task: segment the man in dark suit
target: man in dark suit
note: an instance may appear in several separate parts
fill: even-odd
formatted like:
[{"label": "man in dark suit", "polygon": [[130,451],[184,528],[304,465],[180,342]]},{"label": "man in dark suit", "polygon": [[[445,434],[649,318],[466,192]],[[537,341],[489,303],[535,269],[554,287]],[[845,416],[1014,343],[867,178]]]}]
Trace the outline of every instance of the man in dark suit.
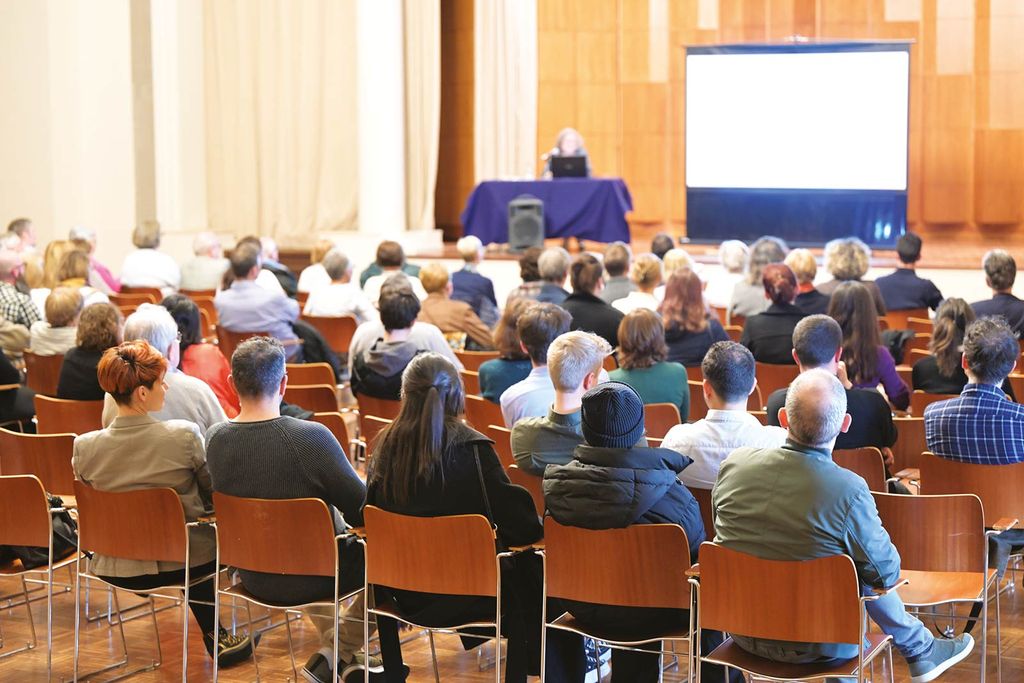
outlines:
[{"label": "man in dark suit", "polygon": [[978,318],[999,315],[1006,319],[1014,333],[1020,338],[1024,335],[1024,302],[1012,294],[1016,273],[1015,259],[1006,251],[999,248],[988,252],[983,259],[983,267],[986,277],[986,284],[994,291],[991,299],[973,303],[972,307]]},{"label": "man in dark suit", "polygon": [[584,253],[577,256],[570,269],[570,279],[573,292],[560,305],[572,315],[571,330],[580,330],[592,332],[604,338],[614,349],[618,344],[617,337],[618,327],[623,317],[622,313],[599,298],[604,286],[604,268],[600,261],[590,253]]},{"label": "man in dark suit", "polygon": [[915,271],[915,264],[920,258],[922,239],[912,232],[907,232],[897,242],[897,253],[901,264],[892,274],[875,279],[875,282],[882,294],[883,299],[888,310],[903,310],[925,308],[936,310],[943,299],[942,294],[931,280],[919,277]]},{"label": "man in dark suit", "polygon": [[472,236],[465,236],[458,241],[456,247],[465,264],[462,269],[451,274],[452,290],[451,299],[468,303],[479,318],[489,327],[493,327],[500,317],[492,280],[478,273],[478,267],[484,256],[484,248],[479,238]]}]

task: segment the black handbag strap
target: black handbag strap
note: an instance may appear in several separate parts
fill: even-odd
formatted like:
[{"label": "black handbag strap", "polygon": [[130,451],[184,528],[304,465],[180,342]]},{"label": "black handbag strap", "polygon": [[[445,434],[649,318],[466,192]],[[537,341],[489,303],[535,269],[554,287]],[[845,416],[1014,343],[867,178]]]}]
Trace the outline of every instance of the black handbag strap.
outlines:
[{"label": "black handbag strap", "polygon": [[495,525],[483,475],[478,449],[478,445],[474,444],[473,448],[476,467],[487,518],[493,528]]}]

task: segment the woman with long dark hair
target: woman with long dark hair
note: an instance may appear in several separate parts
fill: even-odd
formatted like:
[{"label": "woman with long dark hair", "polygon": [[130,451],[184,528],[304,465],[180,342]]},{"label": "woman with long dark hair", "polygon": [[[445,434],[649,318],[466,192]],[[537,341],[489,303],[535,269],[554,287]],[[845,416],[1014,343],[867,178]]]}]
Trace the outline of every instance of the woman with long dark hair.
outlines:
[{"label": "woman with long dark hair", "polygon": [[874,299],[869,289],[862,282],[848,281],[838,285],[831,296],[828,315],[838,322],[843,332],[843,352],[842,359],[845,363],[848,376],[855,388],[875,389],[881,382],[891,405],[899,410],[905,410],[909,404],[910,390],[896,372],[894,359],[886,347],[881,344],[878,319]]},{"label": "woman with long dark hair", "polygon": [[486,399],[497,404],[502,393],[511,386],[526,378],[532,369],[529,354],[523,350],[517,330],[517,323],[523,312],[536,302],[530,299],[514,298],[509,300],[493,333],[493,343],[499,354],[499,358],[486,361],[480,365],[478,372],[481,394]]},{"label": "woman with long dark hair", "polygon": [[[463,423],[464,394],[458,371],[445,357],[433,352],[416,355],[402,375],[402,407],[396,419],[380,433],[372,449],[367,480],[367,503],[400,514],[429,517],[477,513],[489,517],[496,528],[499,549],[538,541],[544,534],[529,494],[509,481],[494,450],[492,441]],[[506,681],[519,683],[539,673],[541,567],[535,555],[522,555],[502,564],[502,631],[508,638]],[[490,598],[460,597],[391,590],[387,591],[405,616],[426,625],[493,616],[493,602]],[[551,680],[579,681],[585,673],[585,659],[580,638],[548,635],[549,649],[548,675]],[[572,660],[557,653],[575,651]],[[476,647],[481,641],[473,638],[466,647]]]},{"label": "woman with long dark hair", "polygon": [[234,418],[240,411],[239,398],[227,379],[231,372],[229,362],[217,346],[203,341],[201,330],[201,316],[197,305],[189,297],[179,294],[174,294],[164,298],[161,304],[171,315],[177,325],[181,339],[179,369],[186,374],[204,381],[210,386],[228,418]]},{"label": "woman with long dark hair", "polygon": [[686,366],[699,366],[711,345],[719,341],[728,341],[729,337],[717,319],[710,314],[703,298],[703,286],[698,276],[691,269],[683,268],[671,274],[666,285],[664,298],[658,310],[662,317],[668,353],[666,360],[680,363]]},{"label": "woman with long dark hair", "polygon": [[767,310],[746,319],[740,342],[750,350],[756,361],[764,363],[791,365],[795,363],[792,353],[792,337],[795,327],[806,314],[794,304],[798,291],[798,283],[794,273],[786,264],[770,264],[764,268],[762,276],[764,295],[770,304]]}]

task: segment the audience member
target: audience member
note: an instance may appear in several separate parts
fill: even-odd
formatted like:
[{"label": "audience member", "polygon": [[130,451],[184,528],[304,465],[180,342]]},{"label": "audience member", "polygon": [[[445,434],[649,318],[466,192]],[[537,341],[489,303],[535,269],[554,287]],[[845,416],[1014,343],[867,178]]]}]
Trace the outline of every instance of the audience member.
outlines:
[{"label": "audience member", "polygon": [[7,235],[13,238],[14,245],[8,247],[20,253],[30,253],[34,251],[37,244],[37,236],[31,219],[22,217],[12,220],[7,227]]},{"label": "audience member", "polygon": [[[156,416],[165,411],[165,395],[170,392],[166,377],[168,362],[164,355],[145,341],[136,339],[105,351],[98,367],[98,381],[115,403],[114,416],[105,429],[77,436],[74,441],[72,464],[76,478],[97,490],[115,492],[164,487],[172,488],[178,493],[186,522],[193,522],[212,513],[212,490],[202,434],[197,425],[183,420],[160,421]],[[215,564],[216,537],[212,526],[197,526],[189,530],[190,572],[193,579],[214,575],[191,586],[189,607],[201,630],[207,651],[213,657],[215,641],[220,665],[227,666],[249,658],[252,653],[251,639],[246,635],[232,635],[214,621],[215,579],[219,569]],[[90,558],[90,570],[111,584],[136,590],[180,584],[185,580],[184,564],[164,561],[157,562],[113,557],[96,554]]]},{"label": "audience member", "polygon": [[58,380],[57,397],[63,399],[96,401],[104,399],[104,392],[99,383],[97,375],[97,367],[104,352],[109,348],[119,345],[122,339],[123,318],[119,309],[110,303],[94,305],[83,309],[79,318],[76,335],[76,345],[65,353]]},{"label": "audience member", "polygon": [[[851,428],[837,436],[836,448],[848,449],[872,446],[880,449],[888,462],[892,460],[890,447],[896,442],[897,434],[893,421],[891,410],[884,397],[873,389],[856,389],[848,379],[845,363],[841,360],[843,336],[842,330],[836,321],[826,315],[811,315],[799,322],[793,333],[793,354],[802,373],[815,369],[821,369],[837,377],[846,389],[846,412],[852,416]],[[779,412],[786,404],[787,389],[783,388],[772,393],[766,400],[768,424],[780,426]]]},{"label": "audience member", "polygon": [[[900,579],[900,557],[879,519],[872,495],[862,477],[835,464],[830,457],[838,435],[850,426],[851,418],[846,409],[847,391],[833,374],[823,370],[808,370],[792,383],[781,418],[789,433],[785,446],[773,448],[738,448],[723,462],[712,496],[716,527],[716,543],[730,549],[769,560],[797,561],[846,554],[854,561],[863,594],[877,598],[865,603],[866,611],[882,632],[893,637],[893,644],[907,661],[912,682],[930,681],[969,655],[975,643],[968,633],[952,639],[935,639],[917,618],[908,614],[897,591],[878,594],[872,591],[894,588]],[[783,642],[732,634],[735,643],[752,654],[776,661],[807,663],[850,659],[858,656],[858,644]]]},{"label": "audience member", "polygon": [[201,291],[218,290],[224,274],[230,266],[229,260],[224,257],[223,247],[219,238],[215,233],[208,231],[197,233],[193,241],[192,247],[194,256],[181,266],[181,276],[180,285],[181,289],[193,291]]},{"label": "audience member", "polygon": [[[268,292],[287,296],[278,278],[269,270],[263,269],[261,264],[260,270],[254,283]],[[260,255],[260,263],[262,264],[262,243],[260,237],[253,235],[247,235],[238,240],[235,244],[233,252],[237,251],[244,245],[248,245],[255,249],[256,253]],[[229,261],[229,266],[222,279],[220,289],[227,290],[236,279]]]},{"label": "audience member", "polygon": [[701,281],[693,271],[685,269],[674,273],[668,279],[664,299],[658,309],[665,327],[665,337],[668,348],[667,360],[689,366],[699,366],[710,345],[718,341],[727,341],[729,337],[716,317],[710,315],[703,298]]},{"label": "audience member", "polygon": [[735,286],[744,279],[744,270],[750,250],[744,242],[737,240],[726,240],[721,243],[718,252],[718,258],[722,269],[711,273],[707,280],[705,291],[705,297],[709,305],[716,308],[728,309]]},{"label": "audience member", "polygon": [[0,390],[0,424],[15,421],[21,421],[21,430],[27,433],[34,433],[35,429],[32,419],[35,415],[34,399],[35,391],[21,385],[22,375],[6,355],[0,354],[0,385],[15,385],[15,387],[7,390]]},{"label": "audience member", "polygon": [[564,286],[569,273],[571,260],[567,251],[560,247],[552,247],[544,250],[538,258],[538,270],[542,281],[541,288],[536,297],[537,302],[561,304],[569,295]]},{"label": "audience member", "polygon": [[51,356],[64,354],[76,345],[78,318],[83,309],[83,300],[78,290],[67,287],[57,287],[47,297],[45,307],[46,321],[40,320],[33,324],[30,330],[30,349],[37,355]]},{"label": "audience member", "polygon": [[520,469],[533,475],[542,476],[547,465],[570,463],[574,449],[582,442],[580,409],[582,396],[597,384],[604,358],[611,354],[612,349],[604,339],[592,333],[572,331],[557,337],[548,348],[547,365],[554,390],[553,401],[544,417],[526,417],[518,421],[512,429],[511,446],[516,463]]},{"label": "audience member", "polygon": [[537,300],[543,284],[540,274],[538,260],[544,249],[538,247],[530,247],[523,252],[518,261],[522,283],[508,295],[507,302],[517,298],[522,299]]},{"label": "audience member", "polygon": [[[161,402],[161,407],[150,415],[159,421],[176,420],[187,420],[196,424],[201,434],[205,434],[212,425],[225,421],[227,417],[212,389],[203,381],[185,374],[178,370],[180,355],[180,337],[177,325],[167,309],[155,304],[144,303],[124,321],[124,339],[145,341],[166,359],[166,374],[163,379],[166,395]],[[104,427],[110,426],[118,413],[117,397],[108,392],[104,397],[103,423]]]},{"label": "audience member", "polygon": [[[46,244],[43,251],[42,270],[42,279],[38,287],[33,287],[33,298],[38,297],[38,301],[44,301],[48,291],[60,285],[61,278],[59,272],[64,261],[66,255],[79,249],[72,240],[54,240]],[[44,290],[45,294],[38,294],[37,290]],[[40,309],[42,304],[37,304]]]},{"label": "audience member", "polygon": [[818,291],[813,284],[817,274],[817,263],[813,254],[808,249],[800,248],[789,252],[784,260],[784,264],[792,270],[798,282],[798,294],[794,302],[797,307],[807,315],[820,314],[826,314],[830,300],[829,296]]},{"label": "audience member", "polygon": [[527,377],[531,370],[530,358],[520,341],[516,328],[519,318],[526,309],[535,303],[528,299],[511,299],[507,304],[493,334],[493,344],[500,354],[498,358],[485,361],[478,369],[478,376],[482,397],[497,404],[506,389]]},{"label": "audience member", "polygon": [[605,280],[605,287],[599,296],[603,301],[610,304],[627,296],[636,289],[635,281],[628,274],[631,268],[632,258],[632,251],[628,244],[618,241],[609,245],[604,252],[603,265],[607,276]]},{"label": "audience member", "polygon": [[95,230],[89,227],[79,225],[72,227],[69,233],[69,239],[76,247],[89,255],[91,267],[89,285],[107,294],[120,292],[121,286],[120,280],[101,262],[95,256],[97,241]]},{"label": "audience member", "polygon": [[483,323],[468,303],[450,298],[453,288],[447,269],[439,263],[431,263],[421,269],[420,280],[428,296],[423,301],[417,320],[435,325],[446,335],[465,335],[464,348],[472,350],[492,350],[492,333],[489,327]]},{"label": "audience member", "polygon": [[167,310],[176,323],[180,340],[178,369],[187,375],[200,379],[210,387],[227,417],[232,420],[240,411],[239,399],[229,381],[231,370],[229,363],[217,345],[204,342],[201,330],[201,318],[199,308],[188,296],[175,294],[165,298],[160,305]]},{"label": "audience member", "polygon": [[678,477],[688,487],[700,489],[711,489],[716,481],[721,464],[732,451],[743,446],[769,448],[782,446],[786,437],[786,431],[776,426],[763,426],[756,417],[747,412],[747,402],[756,385],[754,358],[748,349],[739,343],[729,341],[712,344],[701,365],[703,376],[702,391],[708,410],[706,417],[693,423],[676,425],[666,434],[662,446],[679,452],[693,461]]},{"label": "audience member", "polygon": [[664,300],[667,280],[677,271],[688,270],[696,274],[700,278],[700,270],[698,265],[685,249],[675,248],[665,254],[663,258],[663,284],[655,288],[653,293],[655,298],[659,303]]},{"label": "audience member", "polygon": [[109,303],[109,297],[102,291],[88,284],[93,280],[90,258],[87,253],[77,249],[73,249],[63,256],[58,270],[56,287],[74,288],[79,292],[83,300],[83,305],[87,306],[97,303]]},{"label": "audience member", "polygon": [[323,262],[327,254],[336,248],[333,241],[326,239],[319,239],[310,250],[310,265],[303,269],[299,275],[297,283],[297,291],[311,293],[331,284],[333,279],[327,272]]},{"label": "audience member", "polygon": [[1016,273],[1016,264],[1014,258],[1006,251],[999,248],[987,252],[982,262],[986,278],[986,285],[994,292],[991,299],[975,302],[972,307],[977,317],[994,316],[999,315],[1004,317],[1018,338],[1024,338],[1024,302],[1012,294]]},{"label": "audience member", "polygon": [[24,270],[24,260],[20,253],[0,248],[0,317],[19,325],[29,328],[37,321],[41,319],[38,308],[31,298],[18,290],[15,283]]},{"label": "audience member", "polygon": [[[309,316],[340,317],[348,315],[355,317],[359,324],[380,318],[377,311],[363,292],[352,281],[353,265],[346,255],[335,247],[323,257],[318,265],[324,269],[328,283],[309,290],[309,294],[303,313]],[[302,292],[303,282],[301,276],[299,286]]]},{"label": "audience member", "polygon": [[263,332],[284,342],[289,354],[289,362],[301,362],[302,350],[292,325],[299,317],[299,308],[297,302],[281,293],[272,292],[257,285],[256,280],[261,271],[261,257],[257,248],[249,243],[236,246],[230,257],[231,269],[234,279],[229,288],[218,292],[214,300],[220,325],[228,330],[238,332]]},{"label": "audience member", "polygon": [[728,321],[733,316],[748,317],[764,311],[768,308],[769,302],[764,296],[762,273],[764,267],[770,264],[783,262],[788,252],[788,247],[781,239],[771,236],[758,238],[751,246],[747,261],[745,278],[738,282],[733,290],[728,309]]},{"label": "audience member", "polygon": [[[284,350],[278,341],[263,336],[243,341],[232,356],[230,378],[241,404],[241,412],[232,421],[214,426],[207,435],[207,456],[214,490],[228,495],[266,499],[320,498],[333,513],[336,533],[343,533],[348,526],[363,526],[362,510],[367,490],[349,462],[342,447],[327,428],[317,423],[280,415],[280,406],[287,383]],[[239,576],[245,589],[259,598],[270,602],[297,604],[328,599],[334,590],[333,578],[283,575],[239,570]],[[363,666],[362,594],[348,607],[343,609],[338,631],[339,681]],[[302,667],[305,680],[329,683],[333,671],[334,609],[315,605],[304,610],[319,632],[320,649]],[[347,594],[363,585],[363,548],[351,536],[339,541],[340,558],[338,584],[339,594]]]},{"label": "audience member", "polygon": [[560,304],[573,316],[569,329],[593,332],[604,338],[612,346],[616,345],[618,327],[624,314],[603,301],[600,297],[604,287],[603,267],[599,260],[590,253],[581,253],[572,263],[570,276],[573,293]]},{"label": "audience member", "polygon": [[663,259],[666,253],[670,251],[675,246],[675,242],[672,236],[664,232],[662,232],[655,235],[651,243],[651,252],[660,259]]},{"label": "audience member", "polygon": [[[370,347],[354,356],[351,375],[351,390],[357,396],[364,394],[372,397],[396,401],[401,399],[402,373],[416,355],[430,351],[430,347],[412,337],[412,328],[421,309],[420,302],[409,287],[393,288],[388,287],[382,290],[380,302],[380,319],[385,332]],[[429,272],[427,267],[421,273]]]},{"label": "audience member", "polygon": [[411,274],[406,268],[404,251],[398,242],[387,240],[380,243],[377,250],[375,264],[380,272],[368,278],[363,285],[363,290],[370,301],[376,304],[384,281],[400,271],[406,276],[414,292],[419,300],[423,301],[427,296],[418,277],[421,268],[417,267],[415,275]]},{"label": "audience member", "polygon": [[[436,353],[417,355],[404,374],[402,386],[403,401],[400,415],[380,433],[368,461],[367,503],[395,513],[428,517],[467,514],[486,515],[495,527],[498,550],[539,541],[544,533],[531,499],[524,489],[510,484],[489,439],[463,424],[464,396],[457,368]],[[509,683],[525,683],[527,675],[539,674],[542,568],[536,556],[522,555],[517,562],[502,563],[502,630],[508,638],[505,678]],[[450,624],[494,617],[494,598],[458,598],[442,595],[378,589],[377,596],[389,595],[401,613],[420,624]],[[551,630],[547,636],[548,653],[547,672],[549,681],[582,681],[586,669],[581,638]],[[577,653],[570,671],[559,670],[572,651]],[[567,316],[558,306],[549,307]],[[473,640],[473,646],[485,641]]]},{"label": "audience member", "polygon": [[665,331],[660,315],[648,309],[640,308],[626,315],[618,327],[618,368],[609,373],[610,379],[630,385],[640,396],[644,404],[671,403],[677,407],[682,421],[686,421],[689,415],[690,395],[686,370],[680,363],[666,361],[668,350],[665,340]]},{"label": "audience member", "polygon": [[290,268],[280,262],[279,250],[275,240],[268,236],[260,236],[261,250],[261,269],[271,272],[279,282],[286,295],[291,298],[295,298],[297,291],[297,278]]},{"label": "audience member", "polygon": [[150,220],[142,222],[133,230],[132,241],[137,249],[126,256],[121,269],[121,284],[127,287],[159,287],[165,295],[172,293],[180,287],[181,274],[179,266],[171,256],[158,250],[161,242],[161,229],[158,222]]},{"label": "audience member", "polygon": [[849,282],[858,282],[867,288],[872,298],[878,316],[885,316],[886,308],[882,295],[876,283],[862,280],[869,268],[871,255],[869,247],[857,238],[850,237],[832,240],[826,244],[824,252],[824,262],[827,271],[832,275],[833,279],[817,286],[818,291],[831,296],[842,283]]},{"label": "audience member", "polygon": [[798,322],[807,315],[794,302],[797,295],[797,283],[795,275],[789,267],[784,264],[770,264],[761,271],[765,297],[772,303],[765,311],[746,318],[740,342],[750,350],[756,361],[765,363],[793,365],[792,348],[792,333]]},{"label": "audience member", "polygon": [[365,289],[366,282],[372,277],[384,273],[385,269],[385,264],[381,259],[381,247],[385,247],[385,260],[390,262],[395,251],[396,246],[401,259],[400,270],[410,277],[414,278],[418,278],[420,267],[409,263],[405,261],[404,253],[398,243],[391,241],[386,241],[381,243],[378,247],[376,260],[361,272],[359,281],[361,287]]},{"label": "audience member", "polygon": [[839,323],[843,331],[843,357],[849,378],[856,388],[875,389],[881,382],[890,403],[898,410],[906,410],[909,404],[909,389],[896,371],[894,359],[888,349],[881,344],[878,320],[874,309],[870,291],[862,282],[846,281],[839,285],[832,293],[828,314]]},{"label": "audience member", "polygon": [[935,394],[959,394],[969,381],[961,363],[963,350],[962,346],[966,329],[976,318],[973,310],[962,298],[949,298],[940,305],[933,321],[933,331],[928,347],[931,354],[913,363],[912,378],[913,389]]},{"label": "audience member", "polygon": [[511,428],[521,419],[527,417],[542,417],[547,415],[554,398],[554,390],[547,365],[548,348],[556,338],[569,331],[571,316],[562,308],[553,304],[541,303],[529,307],[519,317],[516,328],[522,347],[529,355],[532,369],[525,379],[514,384],[501,394],[499,399],[506,427]]},{"label": "audience member", "polygon": [[881,294],[887,310],[902,310],[928,308],[937,310],[943,299],[942,294],[931,280],[919,277],[915,271],[915,264],[920,260],[922,241],[919,236],[911,232],[906,232],[897,241],[897,253],[900,264],[893,273],[876,279],[875,283]]},{"label": "audience member", "polygon": [[451,299],[469,304],[477,316],[490,328],[496,324],[500,316],[492,280],[479,273],[479,267],[484,257],[485,250],[479,238],[472,236],[464,236],[456,244],[456,248],[464,263],[463,267],[451,274],[452,290]]},{"label": "audience member", "polygon": [[635,260],[630,270],[630,279],[634,286],[634,290],[622,298],[617,299],[611,302],[614,308],[625,314],[638,309],[647,309],[656,312],[661,300],[656,296],[655,292],[663,283],[662,266],[662,261],[652,254],[641,254]]},{"label": "audience member", "polygon": [[18,364],[22,363],[23,350],[29,346],[30,338],[30,334],[29,329],[24,326],[10,322],[0,314],[0,349],[5,356],[13,363]]}]

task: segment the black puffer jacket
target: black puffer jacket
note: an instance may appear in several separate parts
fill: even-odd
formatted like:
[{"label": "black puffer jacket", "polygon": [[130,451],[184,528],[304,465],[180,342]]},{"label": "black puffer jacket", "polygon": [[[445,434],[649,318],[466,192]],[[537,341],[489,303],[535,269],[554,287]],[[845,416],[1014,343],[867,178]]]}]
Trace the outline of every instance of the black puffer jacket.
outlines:
[{"label": "black puffer jacket", "polygon": [[637,447],[628,449],[608,448],[580,445],[575,449],[573,461],[565,465],[550,465],[546,468],[543,483],[545,502],[552,517],[561,524],[590,529],[622,528],[634,524],[672,523],[680,525],[686,531],[692,561],[696,561],[698,549],[706,537],[698,505],[693,496],[677,478],[678,473],[694,461],[690,458],[670,449]]}]

